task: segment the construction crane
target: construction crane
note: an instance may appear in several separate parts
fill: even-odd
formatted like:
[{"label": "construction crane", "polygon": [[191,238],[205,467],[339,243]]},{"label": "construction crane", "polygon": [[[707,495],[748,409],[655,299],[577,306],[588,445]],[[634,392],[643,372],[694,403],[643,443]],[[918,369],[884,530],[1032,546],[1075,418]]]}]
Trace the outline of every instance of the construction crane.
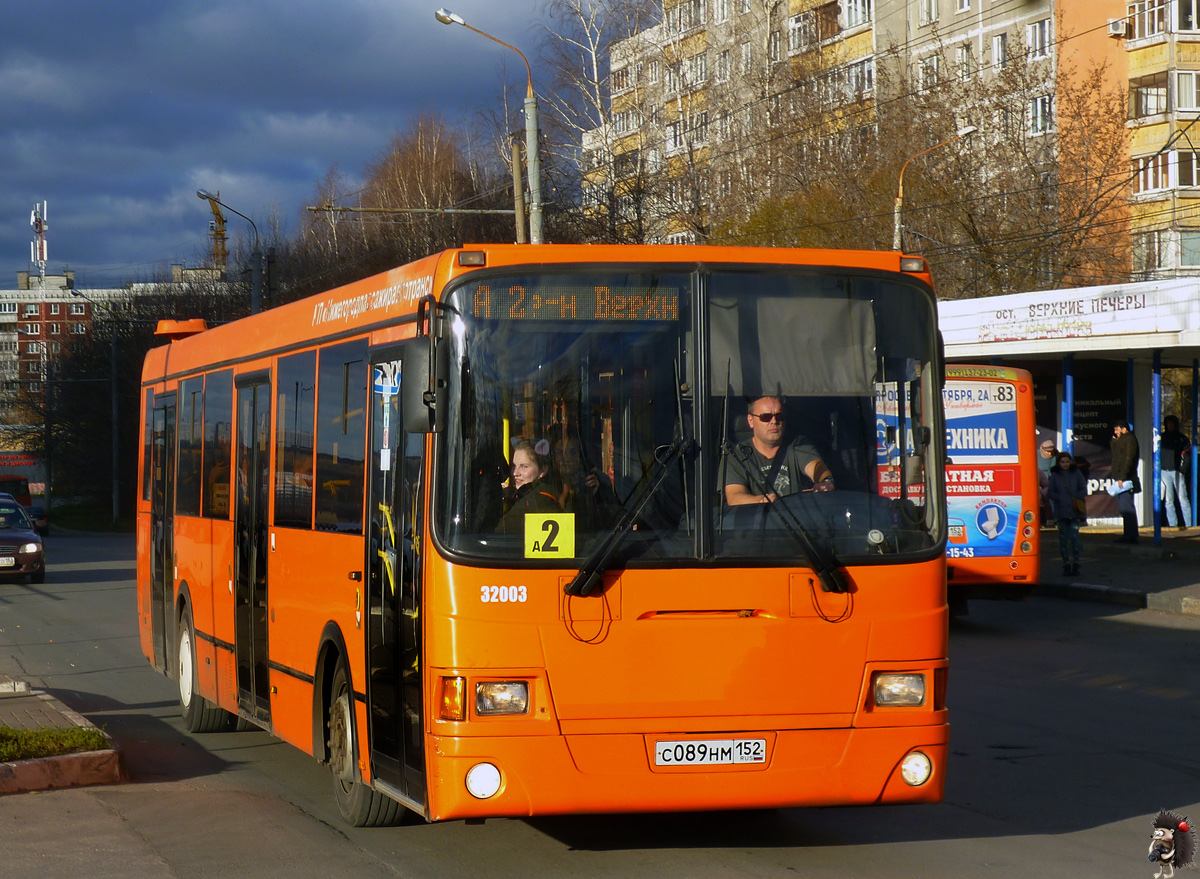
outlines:
[{"label": "construction crane", "polygon": [[207,198],[215,219],[210,224],[210,231],[209,236],[212,240],[212,251],[214,267],[220,271],[223,276],[227,269],[227,260],[228,256],[226,244],[225,218],[220,208],[219,193],[214,197]]}]

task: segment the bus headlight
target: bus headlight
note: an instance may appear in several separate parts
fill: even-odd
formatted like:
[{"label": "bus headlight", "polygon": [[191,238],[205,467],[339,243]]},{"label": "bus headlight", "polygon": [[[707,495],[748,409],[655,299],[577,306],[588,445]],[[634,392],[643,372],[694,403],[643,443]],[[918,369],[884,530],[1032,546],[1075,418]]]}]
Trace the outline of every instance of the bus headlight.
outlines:
[{"label": "bus headlight", "polygon": [[475,706],[476,714],[483,716],[526,714],[528,710],[528,683],[524,681],[485,681],[476,683]]},{"label": "bus headlight", "polygon": [[486,799],[495,795],[500,789],[502,779],[499,769],[490,763],[479,763],[466,772],[465,785],[469,793],[477,799]]},{"label": "bus headlight", "polygon": [[873,683],[874,703],[879,706],[919,706],[924,703],[925,693],[925,678],[923,674],[905,673],[875,673]]},{"label": "bus headlight", "polygon": [[901,776],[906,784],[915,787],[924,784],[929,778],[932,772],[932,764],[928,757],[920,751],[913,751],[904,758],[900,765]]}]

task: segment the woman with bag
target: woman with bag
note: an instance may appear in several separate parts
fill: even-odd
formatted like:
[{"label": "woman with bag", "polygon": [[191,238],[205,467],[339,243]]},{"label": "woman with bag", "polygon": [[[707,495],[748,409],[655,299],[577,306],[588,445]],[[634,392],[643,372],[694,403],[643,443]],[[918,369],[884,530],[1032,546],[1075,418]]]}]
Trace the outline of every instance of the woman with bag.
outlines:
[{"label": "woman with bag", "polygon": [[1085,479],[1068,452],[1059,452],[1055,464],[1050,471],[1047,497],[1052,517],[1057,521],[1064,575],[1078,575],[1081,550],[1079,530],[1086,521],[1086,502],[1087,488]]}]

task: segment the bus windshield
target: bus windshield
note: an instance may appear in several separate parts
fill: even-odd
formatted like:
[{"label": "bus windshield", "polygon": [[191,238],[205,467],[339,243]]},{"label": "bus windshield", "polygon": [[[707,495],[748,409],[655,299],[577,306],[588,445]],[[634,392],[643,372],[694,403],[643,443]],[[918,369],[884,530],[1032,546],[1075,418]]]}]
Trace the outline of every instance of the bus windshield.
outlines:
[{"label": "bus windshield", "polygon": [[684,266],[654,271],[565,271],[470,275],[447,295],[451,370],[447,424],[435,463],[435,537],[446,551],[488,563],[579,566],[621,531],[612,560],[621,566],[683,561],[817,565],[821,558],[866,563],[885,555],[931,553],[943,540],[945,511],[924,498],[941,496],[943,445],[940,369],[932,295],[922,284],[898,282],[894,275],[759,267],[749,269]]}]

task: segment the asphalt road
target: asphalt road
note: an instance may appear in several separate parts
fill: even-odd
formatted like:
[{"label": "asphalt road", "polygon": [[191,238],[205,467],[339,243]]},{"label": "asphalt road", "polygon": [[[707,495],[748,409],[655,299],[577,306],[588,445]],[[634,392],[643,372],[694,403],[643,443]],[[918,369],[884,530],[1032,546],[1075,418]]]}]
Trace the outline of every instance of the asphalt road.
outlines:
[{"label": "asphalt road", "polygon": [[330,775],[309,758],[260,731],[193,736],[182,731],[172,682],[152,672],[139,652],[134,607],[132,539],[51,537],[49,580],[42,586],[0,584],[0,672],[27,679],[105,728],[122,748],[133,780],[127,785],[0,797],[0,877],[341,877],[656,877],[876,877],[1149,876],[1150,817],[1162,806],[1200,818],[1200,758],[1195,754],[1200,707],[1197,667],[1200,619],[1103,605],[1035,598],[1020,604],[973,602],[970,616],[952,624],[949,696],[953,740],[945,803],[933,806],[499,820],[367,830],[344,827],[332,802]]}]

